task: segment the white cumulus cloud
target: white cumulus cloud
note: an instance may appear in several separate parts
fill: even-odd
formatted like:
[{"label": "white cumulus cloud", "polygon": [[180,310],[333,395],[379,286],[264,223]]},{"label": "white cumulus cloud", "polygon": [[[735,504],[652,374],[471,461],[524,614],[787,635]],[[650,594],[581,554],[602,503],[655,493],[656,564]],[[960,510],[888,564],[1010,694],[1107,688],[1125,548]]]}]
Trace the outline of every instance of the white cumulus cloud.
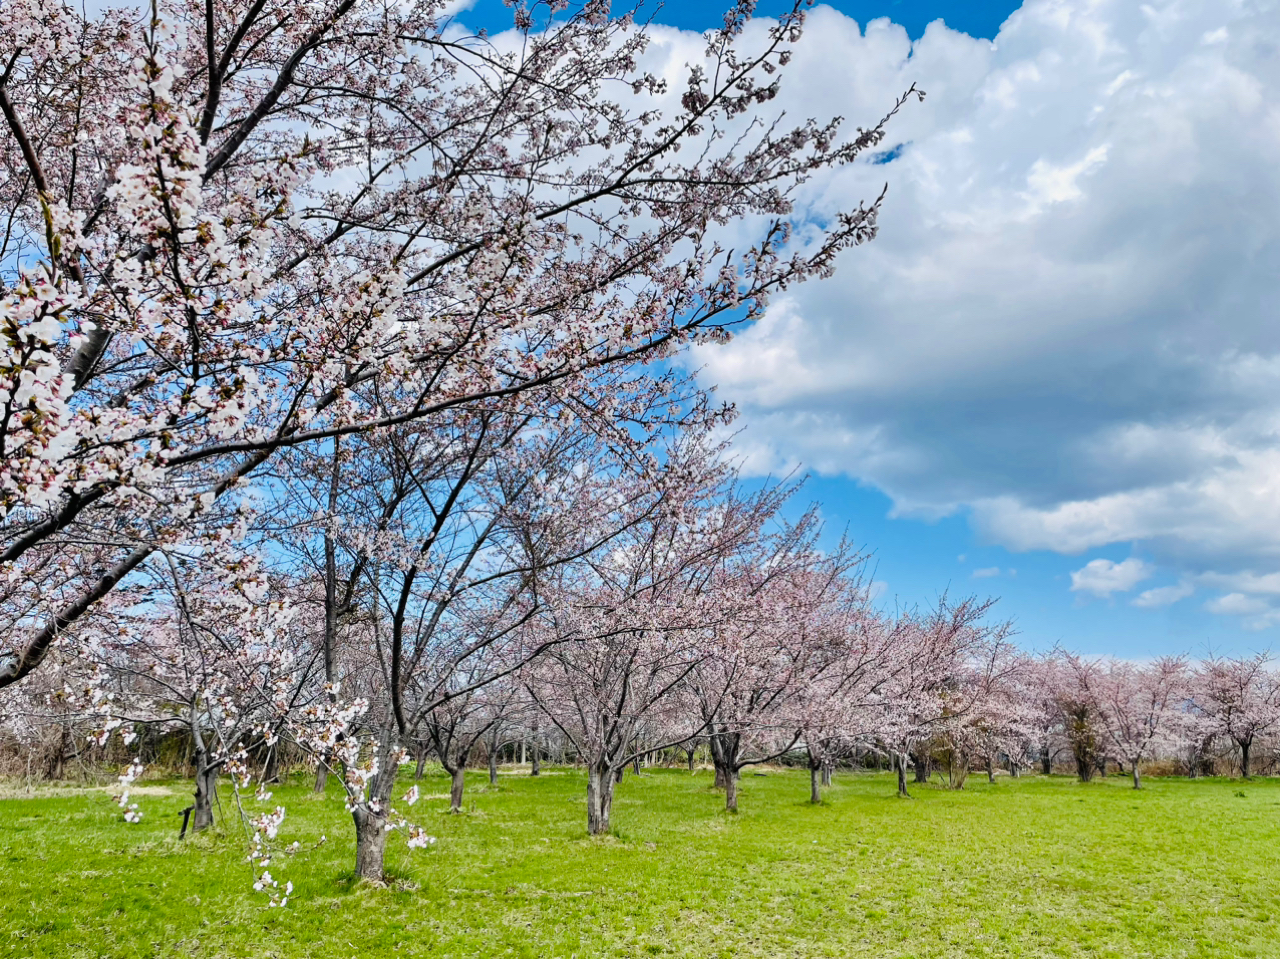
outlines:
[{"label": "white cumulus cloud", "polygon": [[1116,592],[1127,592],[1133,589],[1138,583],[1154,574],[1155,570],[1151,565],[1139,559],[1132,557],[1118,563],[1105,559],[1094,559],[1080,569],[1071,573],[1071,591],[1088,592],[1100,597],[1107,597]]},{"label": "white cumulus cloud", "polygon": [[[774,472],[800,463],[823,474],[849,476],[888,493],[899,516],[968,515],[981,536],[1011,549],[1073,553],[1131,543],[1184,584],[1213,586],[1206,576],[1242,580],[1218,588],[1247,597],[1280,575],[1280,326],[1274,319],[1274,282],[1280,268],[1280,10],[1275,3],[1205,0],[1026,0],[991,44],[933,24],[913,45],[903,29],[882,19],[863,26],[828,8],[816,8],[778,102],[791,116],[843,115],[864,126],[913,81],[929,93],[894,120],[881,157],[811,183],[806,201],[817,218],[889,188],[877,241],[843,255],[835,279],[796,288],[776,300],[767,319],[725,347],[699,347],[694,361],[744,413],[743,443],[751,469]],[[1184,585],[1145,591],[1136,606],[1167,606]],[[1212,608],[1259,617],[1236,600]]]},{"label": "white cumulus cloud", "polygon": [[1132,605],[1143,608],[1159,608],[1168,606],[1195,593],[1193,585],[1181,583],[1180,584],[1149,589],[1142,592],[1132,601]]}]

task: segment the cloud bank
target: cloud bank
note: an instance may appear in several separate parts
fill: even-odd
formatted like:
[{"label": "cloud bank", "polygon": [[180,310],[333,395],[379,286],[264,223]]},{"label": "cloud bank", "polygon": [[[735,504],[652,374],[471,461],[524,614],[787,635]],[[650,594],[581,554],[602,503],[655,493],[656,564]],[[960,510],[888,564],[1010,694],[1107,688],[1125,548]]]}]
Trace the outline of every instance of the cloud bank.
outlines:
[{"label": "cloud bank", "polygon": [[1114,0],[1028,0],[990,44],[933,24],[916,44],[888,20],[859,25],[827,7],[815,10],[780,101],[791,117],[841,114],[865,125],[913,81],[929,92],[927,102],[903,110],[880,157],[811,185],[814,212],[850,206],[890,184],[878,240],[843,257],[835,280],[803,287],[776,301],[765,319],[725,348],[700,348],[694,361],[745,413],[741,452],[758,473],[796,465],[873,484],[892,497],[896,515],[926,517],[966,513],[984,537],[1009,549],[1078,552],[1131,543],[1180,584],[1147,590],[1133,601],[1142,608],[1169,606],[1206,587],[1210,610],[1265,624],[1280,595],[1280,356],[1275,290],[1280,264],[1280,18],[1275,3],[1196,0],[1141,4]]}]

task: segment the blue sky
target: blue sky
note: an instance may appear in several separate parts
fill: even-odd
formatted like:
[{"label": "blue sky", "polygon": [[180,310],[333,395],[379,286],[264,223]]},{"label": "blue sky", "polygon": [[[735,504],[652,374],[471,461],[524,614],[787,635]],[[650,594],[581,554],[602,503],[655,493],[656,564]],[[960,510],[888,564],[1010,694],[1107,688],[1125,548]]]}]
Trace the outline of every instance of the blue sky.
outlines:
[{"label": "blue sky", "polygon": [[[942,18],[949,26],[975,37],[994,38],[1002,22],[1020,5],[1006,0],[959,0],[855,0],[851,2],[839,1],[828,5],[861,23],[884,17],[904,26],[913,39],[922,35],[927,24]],[[647,3],[645,9],[652,10],[655,22],[690,30],[702,30],[717,26],[728,4],[698,0],[668,0],[661,5]],[[497,32],[511,26],[511,10],[499,0],[479,0],[458,17],[469,26]],[[759,15],[768,16],[790,8],[790,4],[779,0],[762,0],[757,9]],[[626,9],[625,3],[614,3],[615,10]]]},{"label": "blue sky", "polygon": [[[1280,260],[1280,96],[1280,11],[1272,0],[1028,0],[1024,3],[860,1],[815,8],[777,105],[792,115],[839,116],[866,125],[911,81],[929,91],[927,102],[906,109],[890,128],[891,163],[862,163],[809,186],[801,205],[847,207],[889,185],[878,239],[842,258],[835,279],[803,286],[775,302],[765,320],[724,348],[698,350],[700,377],[743,410],[738,445],[749,471],[762,476],[803,468],[831,526],[871,548],[887,597],[925,603],[943,589],[1001,596],[1001,613],[1016,620],[1025,645],[1135,656],[1268,648],[1280,623],[1280,330],[1273,305]],[[668,3],[654,19],[687,32],[716,25],[721,3]],[[696,35],[667,30],[650,55],[686,63],[700,54]],[[496,32],[511,22],[499,0],[479,0],[458,19]]]}]

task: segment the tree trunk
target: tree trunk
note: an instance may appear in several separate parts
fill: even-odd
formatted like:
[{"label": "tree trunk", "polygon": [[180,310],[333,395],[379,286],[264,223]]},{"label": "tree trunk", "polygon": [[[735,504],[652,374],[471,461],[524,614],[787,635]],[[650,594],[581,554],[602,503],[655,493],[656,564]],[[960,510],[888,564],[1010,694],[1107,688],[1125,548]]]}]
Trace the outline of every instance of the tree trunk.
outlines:
[{"label": "tree trunk", "polygon": [[714,788],[720,789],[725,787],[725,778],[724,771],[720,765],[716,763],[715,768],[715,773]]},{"label": "tree trunk", "polygon": [[327,756],[322,756],[320,761],[317,766],[316,776],[313,791],[316,794],[322,794],[326,792],[328,773]]},{"label": "tree trunk", "polygon": [[451,812],[456,814],[461,812],[465,782],[465,764],[460,764],[451,771],[451,789],[450,794]]},{"label": "tree trunk", "polygon": [[1141,784],[1140,775],[1138,763],[1136,761],[1132,763],[1132,774],[1134,789],[1141,789]]},{"label": "tree trunk", "polygon": [[414,777],[415,781],[421,780],[424,774],[424,770],[426,753],[426,749],[420,747],[418,753]]},{"label": "tree trunk", "polygon": [[995,783],[995,777],[994,762],[992,757],[988,756],[986,763],[986,770],[988,777],[988,781],[991,785]]},{"label": "tree trunk", "polygon": [[[894,751],[895,763],[897,774],[898,796],[901,798],[911,798],[909,794],[907,786],[906,771],[908,755]],[[917,765],[917,781],[923,781],[919,779],[919,765]]]},{"label": "tree trunk", "polygon": [[375,813],[361,805],[352,810],[357,834],[355,874],[358,878],[378,882],[382,881],[386,841],[386,815]]},{"label": "tree trunk", "polygon": [[196,768],[194,806],[191,827],[192,831],[197,832],[210,828],[213,824],[212,802],[216,792],[217,768],[210,765],[208,751],[201,746],[197,746],[194,758]]},{"label": "tree trunk", "polygon": [[494,785],[498,782],[497,748],[490,748],[488,755],[488,772],[490,785]]},{"label": "tree trunk", "polygon": [[1241,770],[1242,778],[1246,779],[1250,779],[1250,761],[1251,741],[1240,742],[1241,752]]},{"label": "tree trunk", "polygon": [[822,766],[822,772],[821,776],[822,782],[822,786],[829,787],[832,781],[832,764],[828,762],[824,762]]},{"label": "tree trunk", "polygon": [[639,776],[641,772],[641,759],[638,753],[633,757],[632,764],[632,770],[634,775]]},{"label": "tree trunk", "polygon": [[380,741],[377,745],[380,772],[371,778],[367,795],[354,805],[352,812],[356,833],[356,856],[355,873],[357,878],[378,882],[382,881],[386,841],[387,813],[398,770],[393,758],[398,751],[399,740],[396,732],[384,729]]},{"label": "tree trunk", "polygon": [[[918,749],[913,757],[914,773],[914,781],[917,783],[928,783],[931,773],[931,760],[928,751],[924,749]],[[901,769],[899,773],[905,777],[905,769]]]},{"label": "tree trunk", "polygon": [[531,745],[531,776],[539,776],[541,763],[540,756],[540,750],[536,739]]},{"label": "tree trunk", "polygon": [[735,772],[731,772],[725,776],[726,785],[725,790],[725,807],[727,812],[731,814],[737,814],[738,810],[738,777]]},{"label": "tree trunk", "polygon": [[813,804],[820,804],[822,800],[821,793],[821,770],[820,765],[811,765],[810,769],[811,775],[811,793],[810,802]]},{"label": "tree trunk", "polygon": [[620,783],[623,781],[625,770],[625,766],[619,766],[614,774],[614,783]]},{"label": "tree trunk", "polygon": [[587,805],[589,834],[594,836],[608,833],[610,826],[610,815],[616,775],[606,766],[591,765],[588,771],[588,796]]},{"label": "tree trunk", "polygon": [[1042,768],[1042,774],[1046,776],[1051,775],[1052,771],[1052,755],[1047,749],[1042,751],[1040,759]]},{"label": "tree trunk", "polygon": [[691,749],[687,751],[686,749],[688,770],[692,774],[695,770],[695,761],[696,749]]}]

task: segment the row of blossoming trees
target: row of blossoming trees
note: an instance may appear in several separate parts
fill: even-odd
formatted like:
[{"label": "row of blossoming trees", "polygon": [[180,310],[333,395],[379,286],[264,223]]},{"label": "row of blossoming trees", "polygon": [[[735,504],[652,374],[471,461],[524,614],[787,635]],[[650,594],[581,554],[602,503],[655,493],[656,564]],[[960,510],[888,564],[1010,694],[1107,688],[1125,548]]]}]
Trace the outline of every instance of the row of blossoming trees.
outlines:
[{"label": "row of blossoming trees", "polygon": [[[815,787],[854,749],[891,754],[901,777],[926,744],[946,743],[958,771],[982,755],[1020,758],[1043,729],[1060,727],[1075,749],[1090,735],[1124,742],[1103,671],[1084,685],[1070,725],[1050,725],[1034,675],[974,600],[888,616],[874,609],[850,548],[819,549],[816,516],[784,520],[792,487],[739,483],[723,440],[732,414],[680,373],[679,351],[760,317],[773,293],[832,271],[840,254],[874,236],[880,202],[832,212],[810,179],[861,160],[910,93],[867,128],[779,115],[771,106],[804,23],[801,8],[760,23],[740,0],[677,74],[648,72],[646,31],[602,2],[517,4],[511,32],[475,38],[450,21],[446,0],[335,0],[276,6],[257,0],[155,0],[148,9],[21,0],[0,7],[0,519],[0,686],[6,730],[20,740],[56,735],[55,762],[180,728],[195,774],[194,827],[210,825],[218,779],[268,778],[286,743],[341,782],[354,823],[359,874],[378,877],[390,829],[428,841],[409,817],[418,793],[395,796],[400,760],[428,748],[456,778],[478,741],[496,750],[506,727],[559,737],[589,769],[589,828],[607,830],[614,781],[637,753],[705,739],[732,810],[742,767],[800,750],[811,762]],[[261,877],[280,818],[278,810],[251,818]],[[1143,750],[1174,727],[1188,697],[1170,692]]]}]

